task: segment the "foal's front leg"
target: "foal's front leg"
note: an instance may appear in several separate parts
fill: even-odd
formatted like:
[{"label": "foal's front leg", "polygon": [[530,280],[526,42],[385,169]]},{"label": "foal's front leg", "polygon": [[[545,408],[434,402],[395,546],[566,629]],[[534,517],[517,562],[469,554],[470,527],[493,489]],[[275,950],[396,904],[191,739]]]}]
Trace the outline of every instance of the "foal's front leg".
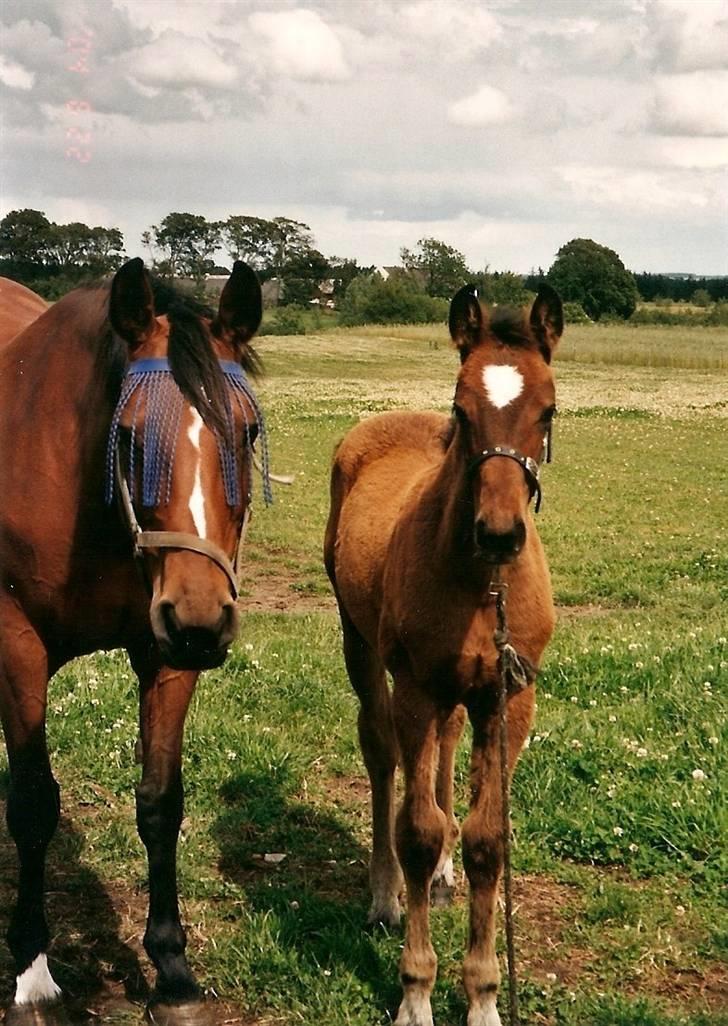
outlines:
[{"label": "foal's front leg", "polygon": [[132,662],[140,680],[140,728],[143,758],[142,778],[136,790],[138,831],[148,853],[149,877],[149,911],[143,946],[157,969],[157,981],[148,1008],[150,1019],[161,1024],[198,1023],[204,1021],[200,990],[189,968],[185,955],[186,937],[180,921],[176,877],[176,848],[183,812],[183,787],[181,769],[181,754],[185,717],[198,675],[195,671],[182,671],[146,664],[132,655]]},{"label": "foal's front leg", "polygon": [[433,1026],[430,998],[436,975],[437,959],[430,940],[429,910],[431,881],[442,851],[447,823],[446,817],[435,801],[435,781],[438,753],[438,711],[434,704],[411,680],[396,679],[393,698],[395,725],[400,748],[405,780],[405,795],[396,823],[397,850],[407,885],[407,918],[405,942],[400,964],[400,976],[403,994],[395,1026]]},{"label": "foal's front leg", "polygon": [[[469,1004],[467,1026],[500,1026],[501,1022],[496,1005],[500,976],[495,945],[497,891],[503,866],[504,848],[502,812],[499,732],[500,728],[495,691],[481,689],[468,707],[473,729],[470,812],[462,828],[463,860],[470,887],[470,919],[469,942],[463,969],[464,984]],[[530,726],[534,702],[534,688],[530,687],[508,700],[508,774],[512,773]]]}]

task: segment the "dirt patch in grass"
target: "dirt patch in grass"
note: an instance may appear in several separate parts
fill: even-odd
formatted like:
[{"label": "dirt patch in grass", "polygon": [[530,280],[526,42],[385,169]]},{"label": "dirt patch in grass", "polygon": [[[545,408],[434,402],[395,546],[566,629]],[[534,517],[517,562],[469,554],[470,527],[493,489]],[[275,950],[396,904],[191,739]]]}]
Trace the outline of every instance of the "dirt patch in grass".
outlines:
[{"label": "dirt patch in grass", "polygon": [[289,576],[273,576],[259,577],[255,580],[247,582],[245,593],[240,597],[239,604],[242,612],[279,612],[294,613],[331,612],[336,610],[336,603],[332,593],[324,594],[297,589],[301,575],[293,574]]}]

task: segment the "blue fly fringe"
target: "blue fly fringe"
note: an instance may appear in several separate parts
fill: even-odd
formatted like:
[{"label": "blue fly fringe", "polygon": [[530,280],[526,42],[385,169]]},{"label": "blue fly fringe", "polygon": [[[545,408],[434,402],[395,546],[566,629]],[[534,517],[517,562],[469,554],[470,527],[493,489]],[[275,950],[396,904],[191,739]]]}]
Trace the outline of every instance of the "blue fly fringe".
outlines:
[{"label": "blue fly fringe", "polygon": [[[141,448],[142,454],[142,503],[146,508],[167,504],[170,500],[173,473],[182,413],[187,403],[173,376],[167,359],[144,359],[130,365],[122,384],[121,393],[111,421],[106,457],[106,501],[108,505],[114,500],[115,464],[121,418],[129,403],[133,401],[128,479],[130,494],[134,491],[137,430],[140,409],[143,399],[145,413]],[[221,369],[231,392],[225,404],[228,427],[227,440],[219,431],[215,431],[227,503],[231,508],[241,505],[239,468],[234,426],[233,401],[238,405],[244,424],[243,450],[251,490],[253,477],[253,443],[250,432],[249,409],[253,410],[260,442],[264,502],[269,506],[273,500],[270,478],[267,432],[262,410],[242,368],[234,361],[220,361]]]}]

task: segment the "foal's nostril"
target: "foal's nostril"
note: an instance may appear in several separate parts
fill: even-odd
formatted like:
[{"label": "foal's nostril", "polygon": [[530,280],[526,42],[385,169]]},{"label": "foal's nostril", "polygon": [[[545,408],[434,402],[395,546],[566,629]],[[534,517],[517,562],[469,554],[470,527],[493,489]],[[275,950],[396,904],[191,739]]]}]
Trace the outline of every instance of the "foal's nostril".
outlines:
[{"label": "foal's nostril", "polygon": [[488,559],[494,562],[505,561],[515,558],[521,550],[525,541],[526,533],[525,523],[521,520],[515,521],[511,529],[504,531],[498,531],[490,529],[486,521],[478,519],[475,525],[475,541],[477,549]]}]

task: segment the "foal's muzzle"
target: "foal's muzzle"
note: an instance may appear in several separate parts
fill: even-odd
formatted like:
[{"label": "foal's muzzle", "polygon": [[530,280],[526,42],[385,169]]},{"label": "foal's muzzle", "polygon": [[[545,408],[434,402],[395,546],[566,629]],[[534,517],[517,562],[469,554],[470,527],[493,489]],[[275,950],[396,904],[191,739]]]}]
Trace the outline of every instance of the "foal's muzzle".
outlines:
[{"label": "foal's muzzle", "polygon": [[475,546],[477,554],[488,563],[497,564],[509,563],[516,559],[525,544],[526,536],[526,525],[522,519],[515,520],[512,527],[507,530],[491,530],[484,518],[478,518],[475,523]]}]

